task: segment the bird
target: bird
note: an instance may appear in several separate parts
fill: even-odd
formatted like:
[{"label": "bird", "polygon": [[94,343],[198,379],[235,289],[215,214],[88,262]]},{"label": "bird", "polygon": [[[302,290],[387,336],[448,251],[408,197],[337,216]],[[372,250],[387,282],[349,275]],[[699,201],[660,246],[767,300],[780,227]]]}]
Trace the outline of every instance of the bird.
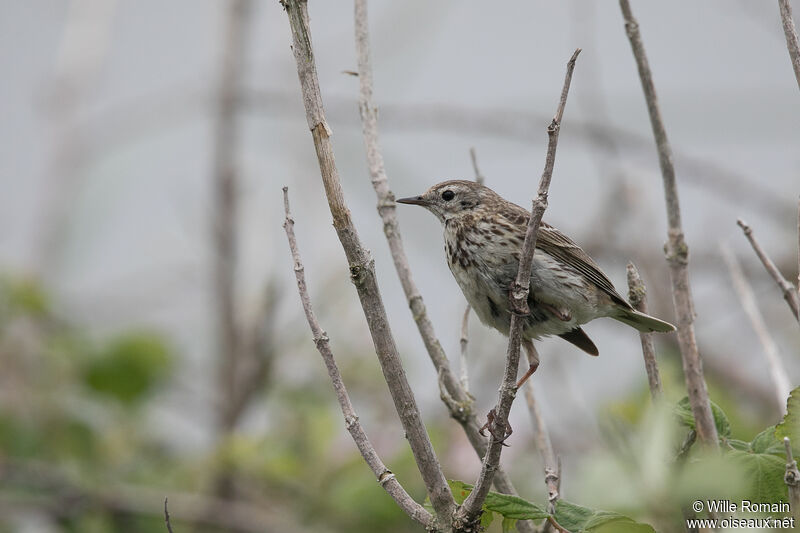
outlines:
[{"label": "bird", "polygon": [[[512,311],[509,302],[509,291],[516,278],[530,213],[522,207],[506,200],[490,188],[471,180],[449,180],[434,185],[421,195],[398,199],[397,203],[421,206],[434,214],[443,226],[446,260],[451,271],[469,304],[483,323],[508,336]],[[643,332],[668,332],[676,330],[672,324],[638,311],[616,291],[612,283],[592,258],[571,239],[554,227],[542,221],[537,234],[527,302],[530,311],[523,324],[521,340],[529,361],[529,368],[516,384],[518,388],[536,371],[540,362],[532,341],[555,334],[594,357],[600,353],[581,326],[597,318],[610,317]]]}]

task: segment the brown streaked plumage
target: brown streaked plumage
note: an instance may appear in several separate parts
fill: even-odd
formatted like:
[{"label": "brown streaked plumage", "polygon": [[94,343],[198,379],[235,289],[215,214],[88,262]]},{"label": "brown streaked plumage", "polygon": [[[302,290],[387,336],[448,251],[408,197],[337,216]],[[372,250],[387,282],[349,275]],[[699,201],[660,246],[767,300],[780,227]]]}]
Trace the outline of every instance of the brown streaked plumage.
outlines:
[{"label": "brown streaked plumage", "polygon": [[[420,205],[432,212],[443,224],[447,263],[466,298],[482,322],[507,335],[510,324],[509,289],[518,271],[519,259],[530,214],[527,210],[502,198],[489,188],[471,181],[451,180],[436,184],[422,195],[396,200],[400,203]],[[643,331],[674,331],[671,324],[637,311],[620,295],[598,265],[574,242],[554,227],[542,222],[537,237],[528,302],[530,312],[522,334],[531,365],[529,372],[520,380],[519,385],[539,366],[530,340],[556,334],[591,355],[598,355],[597,348],[580,326],[598,317],[610,317]]]}]

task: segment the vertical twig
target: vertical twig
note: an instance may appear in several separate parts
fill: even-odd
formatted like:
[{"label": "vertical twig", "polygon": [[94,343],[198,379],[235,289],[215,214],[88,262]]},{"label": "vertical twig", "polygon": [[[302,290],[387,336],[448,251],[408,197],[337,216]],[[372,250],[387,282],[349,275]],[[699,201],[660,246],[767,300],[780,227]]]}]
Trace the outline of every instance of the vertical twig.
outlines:
[{"label": "vertical twig", "polygon": [[468,359],[468,348],[469,336],[468,332],[469,320],[471,310],[471,306],[467,304],[464,311],[462,321],[460,341],[460,369],[461,373],[460,378],[461,385],[465,392],[469,393]]},{"label": "vertical twig", "polygon": [[[460,352],[461,382],[462,386],[467,393],[469,391],[468,386],[468,329],[471,306],[467,302],[462,320],[462,324],[460,342]],[[480,170],[477,161],[476,149],[472,146],[469,150],[471,161],[475,176],[475,180],[478,184],[482,184],[486,181]]]},{"label": "vertical twig", "polygon": [[465,524],[470,524],[479,516],[480,510],[491,485],[495,470],[498,465],[503,443],[501,438],[496,438],[495,433],[504,434],[507,427],[508,414],[516,393],[515,381],[518,370],[522,325],[529,312],[527,302],[533,258],[537,235],[543,214],[547,206],[547,196],[552,175],[560,127],[576,60],[581,50],[577,48],[567,64],[567,70],[556,114],[547,129],[549,140],[544,170],[540,180],[537,196],[532,203],[532,211],[529,219],[521,254],[518,274],[510,290],[511,318],[506,363],[503,382],[500,388],[498,403],[494,410],[497,431],[490,431],[489,445],[483,461],[481,472],[473,490],[463,503],[457,518]]},{"label": "vertical twig", "polygon": [[164,510],[165,522],[168,533],[173,533],[173,532],[170,521],[170,517],[168,509],[168,499],[169,498],[165,497],[164,502]]},{"label": "vertical twig", "polygon": [[325,119],[308,24],[307,2],[303,0],[284,0],[282,4],[287,12],[293,39],[293,50],[303,97],[308,125],[311,130],[322,179],[336,231],[348,261],[352,281],[356,288],[383,373],[410,446],[438,519],[448,525],[455,509],[455,502],[430,441],[413,394],[402,366],[377,283],[373,260],[361,243],[345,202],[330,140],[332,133]]},{"label": "vertical twig", "polygon": [[800,520],[800,472],[798,469],[797,463],[793,456],[791,445],[789,437],[784,437],[783,441],[787,460],[785,472],[784,480],[788,488],[790,504],[793,518]]},{"label": "vertical twig", "polygon": [[787,303],[793,315],[800,323],[800,294],[792,285],[789,281],[784,278],[774,263],[766,253],[754,236],[753,231],[748,224],[741,219],[737,219],[737,223],[742,229],[746,237],[767,271],[780,288]]},{"label": "vertical twig", "polygon": [[[662,395],[662,388],[659,369],[656,357],[652,333],[640,332],[640,337],[647,376],[652,399],[654,402],[660,399]],[[628,297],[629,301],[634,308],[643,313],[648,314],[647,305],[646,288],[635,265],[629,261],[627,268],[627,279],[629,288]]]},{"label": "vertical twig", "polygon": [[294,221],[290,212],[287,186],[283,188],[285,217],[284,226],[294,262],[294,271],[303,308],[317,348],[324,361],[345,420],[346,426],[364,459],[372,470],[380,484],[402,509],[413,519],[427,528],[432,525],[433,517],[419,504],[411,498],[390,470],[383,463],[371,444],[360,423],[351,402],[329,344],[329,339],[325,331],[320,326],[312,307],[305,280],[304,269],[293,229]]},{"label": "vertical twig", "polygon": [[791,388],[787,372],[778,352],[778,349],[768,330],[763,317],[758,307],[754,293],[742,270],[738,261],[729,246],[722,244],[720,248],[724,260],[728,268],[736,293],[743,308],[764,349],[764,356],[773,384],[772,390],[775,396],[775,405],[781,416],[785,415],[786,409],[786,401],[790,394]]},{"label": "vertical twig", "polygon": [[355,40],[358,64],[359,94],[359,108],[370,176],[378,201],[377,209],[383,223],[383,228],[397,272],[411,311],[429,355],[449,394],[459,402],[469,401],[458,389],[455,376],[451,372],[447,358],[435,333],[433,325],[428,317],[426,307],[412,276],[399,230],[394,194],[390,189],[378,138],[377,109],[372,103],[373,79],[371,63],[366,0],[355,0],[354,5],[355,31]]},{"label": "vertical twig", "polygon": [[470,153],[471,162],[473,167],[475,177],[475,181],[479,184],[483,185],[485,181],[485,177],[483,175],[480,171],[477,161],[477,157],[475,148],[471,147],[469,151]]},{"label": "vertical twig", "polygon": [[800,302],[800,197],[798,198],[797,221],[798,250],[797,261],[798,274],[797,281],[797,298]]},{"label": "vertical twig", "polygon": [[800,44],[798,44],[798,36],[793,19],[791,5],[789,0],[778,0],[781,19],[790,58],[798,85],[800,88]]},{"label": "vertical twig", "polygon": [[242,344],[236,294],[237,227],[238,209],[238,175],[236,167],[236,152],[239,140],[236,116],[236,102],[243,72],[249,0],[230,0],[226,6],[226,22],[217,89],[214,120],[212,237],[214,250],[213,259],[213,271],[215,318],[217,327],[219,396],[218,426],[221,437],[227,434],[236,426],[238,414],[234,408],[237,386],[237,370],[241,360]]},{"label": "vertical twig", "polygon": [[710,448],[718,448],[718,437],[712,414],[694,329],[694,307],[690,289],[688,269],[688,249],[682,228],[680,208],[672,152],[661,117],[651,72],[637,23],[633,16],[628,0],[620,0],[627,35],[630,41],[646,100],[652,128],[658,152],[663,181],[669,230],[665,250],[672,283],[672,294],[677,317],[677,330],[688,394],[700,441]]},{"label": "vertical twig", "polygon": [[531,419],[536,445],[542,459],[545,475],[544,479],[548,492],[548,510],[551,514],[555,512],[555,504],[560,496],[560,469],[552,445],[547,426],[536,399],[532,380],[528,380],[524,387],[524,392],[526,401]]}]

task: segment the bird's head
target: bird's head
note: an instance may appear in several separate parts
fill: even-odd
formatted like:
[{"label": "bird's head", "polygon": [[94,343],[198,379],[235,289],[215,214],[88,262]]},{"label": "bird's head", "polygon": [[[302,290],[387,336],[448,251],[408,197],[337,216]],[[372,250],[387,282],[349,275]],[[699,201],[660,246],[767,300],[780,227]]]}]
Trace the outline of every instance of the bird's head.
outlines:
[{"label": "bird's head", "polygon": [[491,201],[496,194],[488,188],[473,181],[459,180],[450,180],[434,185],[421,195],[398,199],[398,203],[417,205],[424,207],[431,212],[443,223],[450,219],[456,218],[473,212],[488,201]]}]

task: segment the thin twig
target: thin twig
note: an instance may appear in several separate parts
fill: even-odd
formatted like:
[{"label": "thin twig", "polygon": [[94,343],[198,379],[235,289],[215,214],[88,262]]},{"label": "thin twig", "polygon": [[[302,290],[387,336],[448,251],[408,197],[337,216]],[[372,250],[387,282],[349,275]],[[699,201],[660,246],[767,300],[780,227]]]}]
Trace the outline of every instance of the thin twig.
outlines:
[{"label": "thin twig", "polygon": [[448,525],[456,505],[429,438],[399,356],[377,282],[373,259],[361,243],[347,207],[334,158],[333,148],[330,138],[332,133],[326,122],[311,42],[306,0],[286,0],[281,3],[287,11],[293,38],[293,50],[302,91],[307,121],[312,133],[323,183],[336,232],[344,250],[349,265],[351,280],[356,288],[382,370],[416,463],[437,516]]},{"label": "thin twig", "polygon": [[[486,439],[477,433],[480,426],[472,409],[473,400],[468,390],[466,356],[466,330],[462,330],[462,341],[461,380],[456,379],[451,369],[449,361],[435,333],[432,323],[428,317],[423,299],[414,281],[402,241],[396,214],[394,195],[389,186],[378,138],[377,109],[372,100],[373,90],[373,79],[370,55],[369,31],[366,0],[356,0],[354,12],[359,85],[359,106],[362,128],[371,180],[378,199],[378,210],[395,267],[411,311],[429,356],[437,372],[442,398],[451,416],[459,422],[479,457],[483,456],[487,448]],[[498,467],[493,484],[500,493],[517,494],[507,473]],[[529,521],[520,521],[518,527],[522,533],[532,533],[533,527]]]},{"label": "thin twig", "polygon": [[[660,399],[662,395],[662,388],[659,369],[655,353],[653,334],[645,332],[640,332],[640,337],[647,376],[652,399],[654,402]],[[627,278],[629,290],[628,297],[629,301],[634,308],[643,313],[648,314],[647,303],[646,288],[635,265],[629,261],[627,268]]]},{"label": "thin twig", "polygon": [[396,214],[396,205],[394,195],[390,188],[378,139],[377,109],[372,102],[373,80],[371,64],[366,0],[356,0],[354,12],[355,22],[355,40],[358,58],[359,100],[359,108],[369,170],[372,184],[378,200],[377,209],[383,223],[383,227],[395,268],[420,335],[445,391],[454,401],[446,404],[452,417],[458,420],[464,417],[464,411],[471,412],[471,398],[459,384],[451,369],[446,355],[435,333],[433,325],[428,316],[423,299],[414,281],[402,241]]},{"label": "thin twig", "polygon": [[[460,363],[461,375],[460,379],[462,386],[467,393],[469,392],[468,383],[469,383],[468,374],[468,341],[469,343],[468,329],[471,306],[467,302],[462,320],[460,343]],[[485,178],[481,173],[477,161],[476,149],[472,146],[469,151],[476,182],[483,185]]]},{"label": "thin twig", "polygon": [[792,516],[796,519],[800,519],[800,472],[798,469],[797,463],[793,456],[790,439],[789,437],[784,437],[783,441],[787,460],[785,472],[784,480],[788,488]]},{"label": "thin twig", "polygon": [[797,296],[798,300],[800,300],[800,196],[798,200],[797,219],[797,224],[798,246],[797,265],[798,269],[797,288],[798,293]]},{"label": "thin twig", "polygon": [[791,5],[789,0],[778,0],[779,8],[788,51],[798,85],[800,88],[800,44],[798,44],[798,36],[793,19]]},{"label": "thin twig", "polygon": [[173,532],[170,521],[170,517],[168,509],[168,499],[169,498],[165,497],[164,502],[164,508],[165,522],[168,533],[173,533]]},{"label": "thin twig", "polygon": [[628,0],[620,0],[627,35],[630,41],[646,100],[652,128],[657,147],[664,188],[669,231],[665,251],[672,283],[672,295],[677,317],[678,338],[689,399],[701,442],[710,448],[718,448],[718,437],[712,414],[694,329],[694,306],[690,288],[688,269],[688,249],[682,228],[680,208],[672,152],[661,117],[651,72],[637,23],[633,16]]},{"label": "thin twig", "polygon": [[411,498],[390,470],[386,467],[377,454],[364,431],[355,412],[329,344],[329,338],[318,322],[312,306],[305,282],[304,269],[293,229],[294,221],[290,213],[287,187],[283,187],[285,218],[284,226],[294,262],[294,271],[303,308],[317,348],[324,361],[345,420],[345,424],[362,456],[372,470],[381,486],[410,517],[424,526],[429,528],[434,518],[418,503]]},{"label": "thin twig", "polygon": [[476,151],[474,147],[471,147],[469,151],[472,164],[475,176],[475,181],[479,184],[484,184],[485,178],[480,171],[477,161]]},{"label": "thin twig", "polygon": [[469,393],[468,359],[468,351],[469,335],[468,330],[471,305],[467,304],[464,311],[462,321],[460,341],[460,382],[465,392]]},{"label": "thin twig", "polygon": [[545,484],[548,491],[548,512],[555,513],[555,504],[560,496],[559,486],[560,484],[560,474],[556,459],[547,427],[535,397],[533,380],[529,380],[524,387],[525,397],[531,419],[536,445],[543,462]]},{"label": "thin twig", "polygon": [[746,237],[767,271],[780,288],[787,303],[791,311],[797,320],[800,321],[800,295],[790,282],[784,278],[777,267],[764,250],[754,236],[752,228],[745,222],[741,219],[737,219],[737,223],[742,229]]},{"label": "thin twig", "polygon": [[536,239],[543,214],[547,206],[547,198],[554,165],[560,125],[576,60],[581,50],[577,48],[567,64],[567,70],[556,114],[547,129],[549,140],[544,170],[540,180],[537,196],[533,201],[531,215],[529,219],[520,259],[519,271],[510,291],[510,302],[512,311],[509,332],[509,339],[503,383],[500,388],[498,403],[494,409],[496,421],[496,431],[490,431],[489,446],[483,461],[481,472],[473,490],[463,503],[457,519],[466,524],[472,523],[479,515],[481,507],[487,495],[500,458],[503,443],[501,438],[496,438],[495,433],[505,434],[509,412],[516,393],[515,383],[519,362],[522,325],[529,313],[527,302]]},{"label": "thin twig", "polygon": [[786,412],[786,401],[791,391],[790,382],[787,371],[780,357],[777,346],[772,338],[762,315],[758,307],[754,293],[742,270],[738,261],[729,246],[721,244],[720,248],[724,260],[728,268],[736,293],[745,312],[762,345],[764,357],[773,383],[772,390],[775,396],[775,405],[782,417]]}]

